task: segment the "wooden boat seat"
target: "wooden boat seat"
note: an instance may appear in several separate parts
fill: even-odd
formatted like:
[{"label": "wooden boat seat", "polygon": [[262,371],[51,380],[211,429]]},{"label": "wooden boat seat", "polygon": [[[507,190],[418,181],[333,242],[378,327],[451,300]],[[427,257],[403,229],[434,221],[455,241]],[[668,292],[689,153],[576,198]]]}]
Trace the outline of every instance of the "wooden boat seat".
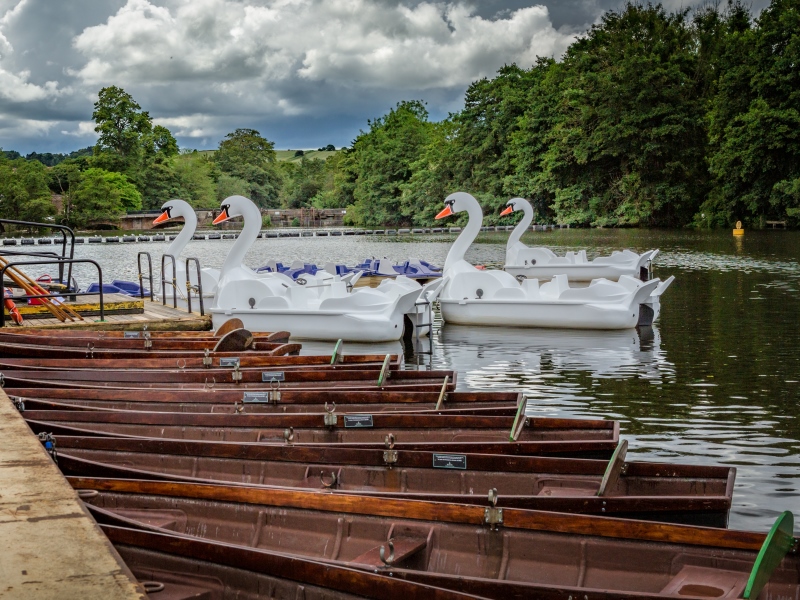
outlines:
[{"label": "wooden boat seat", "polygon": [[748,580],[749,573],[745,572],[695,566],[684,566],[672,580],[661,590],[661,594],[680,596],[688,596],[712,598],[741,598]]},{"label": "wooden boat seat", "polygon": [[[405,536],[398,536],[391,539],[394,547],[394,557],[391,563],[392,565],[399,564],[426,547],[427,543],[426,538]],[[352,560],[353,563],[377,567],[385,566],[380,557],[380,546],[377,546],[357,557]],[[385,548],[385,557],[389,558],[389,552],[388,543],[382,544]]]},{"label": "wooden boat seat", "polygon": [[537,496],[567,497],[584,496],[588,497],[597,495],[598,487],[597,482],[588,481],[562,480],[555,479],[553,480],[541,480],[542,485]]}]

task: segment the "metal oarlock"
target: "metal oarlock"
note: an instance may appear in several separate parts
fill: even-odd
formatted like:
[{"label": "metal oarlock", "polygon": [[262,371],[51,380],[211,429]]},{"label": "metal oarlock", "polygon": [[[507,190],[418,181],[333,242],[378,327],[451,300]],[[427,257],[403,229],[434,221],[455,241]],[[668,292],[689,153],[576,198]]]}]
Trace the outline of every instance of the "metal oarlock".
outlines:
[{"label": "metal oarlock", "polygon": [[499,525],[503,524],[503,509],[496,507],[498,499],[497,488],[492,488],[488,494],[489,507],[486,508],[484,512],[484,522],[489,525],[491,530],[497,530]]},{"label": "metal oarlock", "polygon": [[335,489],[338,483],[338,478],[335,472],[331,472],[331,481],[329,482],[325,480],[324,475],[325,475],[324,471],[320,471],[320,481],[323,488],[328,489]]},{"label": "metal oarlock", "polygon": [[329,407],[327,401],[324,406],[326,413],[324,416],[324,425],[327,427],[336,427],[338,421],[338,417],[335,413],[336,408],[336,404],[334,403]]}]

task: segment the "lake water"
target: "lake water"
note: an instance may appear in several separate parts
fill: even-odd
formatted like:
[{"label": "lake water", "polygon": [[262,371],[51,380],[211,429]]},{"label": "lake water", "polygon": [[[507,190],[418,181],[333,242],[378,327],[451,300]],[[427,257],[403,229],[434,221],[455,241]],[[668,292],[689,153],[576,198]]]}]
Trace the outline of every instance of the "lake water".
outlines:
[{"label": "lake water", "polygon": [[[800,331],[800,233],[780,231],[747,232],[744,238],[734,238],[730,232],[607,230],[564,230],[527,234],[525,243],[548,245],[557,252],[586,248],[590,257],[624,247],[635,250],[662,249],[655,263],[655,276],[677,278],[662,300],[662,314],[656,326],[645,332],[583,332],[513,329],[513,314],[508,314],[509,328],[455,327],[436,323],[430,355],[408,355],[410,366],[420,362],[437,368],[457,370],[459,389],[519,389],[529,396],[529,414],[618,419],[622,424],[622,433],[629,441],[631,459],[729,465],[739,468],[730,527],[766,531],[779,512],[788,509],[800,515]],[[394,237],[334,237],[259,239],[246,257],[251,266],[263,265],[268,259],[351,262],[373,256],[403,260],[411,256],[442,264],[455,235],[398,236]],[[100,260],[107,278],[136,279],[136,252],[146,250],[159,258],[167,243],[78,245],[76,255]],[[466,256],[474,263],[498,264],[503,262],[506,234],[484,234]],[[233,240],[191,241],[185,255],[197,256],[203,265],[219,267]],[[330,352],[331,344],[305,344],[304,352]],[[83,285],[96,278],[82,267],[77,273]]]}]

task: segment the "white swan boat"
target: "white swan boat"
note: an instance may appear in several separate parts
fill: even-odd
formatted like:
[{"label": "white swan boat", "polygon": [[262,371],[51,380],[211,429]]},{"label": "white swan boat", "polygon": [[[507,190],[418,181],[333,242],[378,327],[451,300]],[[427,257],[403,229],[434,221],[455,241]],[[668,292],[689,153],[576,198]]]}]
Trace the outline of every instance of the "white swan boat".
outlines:
[{"label": "white swan boat", "polygon": [[501,216],[514,212],[523,211],[523,217],[511,234],[507,243],[506,258],[504,270],[515,276],[524,276],[530,278],[548,278],[565,273],[569,281],[589,281],[599,278],[616,280],[625,275],[643,279],[648,279],[649,266],[659,252],[657,249],[638,254],[629,250],[615,251],[609,256],[596,257],[589,262],[585,250],[577,252],[567,252],[564,257],[558,256],[546,247],[528,247],[520,241],[522,235],[529,229],[534,217],[534,210],[528,201],[522,198],[512,198]]},{"label": "white swan boat", "polygon": [[[173,219],[183,218],[185,225],[163,254],[175,257],[175,270],[176,274],[174,284],[179,306],[186,307],[187,291],[187,276],[185,258],[181,260],[181,255],[187,245],[193,238],[197,225],[197,217],[195,211],[185,200],[173,199],[161,205],[162,213],[153,222],[154,226]],[[200,278],[204,303],[210,304],[215,294],[219,278],[219,270],[210,268],[202,268]],[[173,265],[171,260],[167,257],[164,261],[164,278],[167,284],[162,292],[166,292],[167,302],[171,301],[172,293],[172,277]],[[188,277],[191,286],[198,287],[197,270],[190,266]],[[195,308],[199,305],[193,300]]]},{"label": "white swan boat", "polygon": [[483,214],[477,200],[468,193],[458,192],[447,197],[444,209],[435,217],[439,219],[466,210],[469,215],[468,223],[450,249],[443,270],[445,282],[440,292],[439,299],[442,316],[445,322],[468,325],[514,326],[583,329],[624,329],[650,324],[658,316],[660,296],[673,281],[674,276],[662,283],[657,279],[645,282],[623,274],[617,283],[606,279],[594,279],[587,288],[570,288],[567,275],[561,273],[541,285],[538,279],[524,279],[520,282],[508,272],[497,270],[478,270],[464,259],[465,253],[480,231]]},{"label": "white swan boat", "polygon": [[[250,200],[241,196],[232,196],[223,201],[221,214],[214,221],[214,225],[241,215],[244,220],[243,230],[229,252],[222,267],[216,295],[210,312],[215,330],[227,320],[234,317],[241,319],[245,328],[255,332],[266,331],[289,330],[294,338],[362,342],[384,342],[399,340],[403,334],[405,313],[415,313],[415,304],[424,289],[418,283],[405,277],[385,281],[377,288],[360,288],[350,291],[347,281],[323,271],[303,277],[303,285],[280,273],[257,273],[243,264],[245,253],[257,237],[261,224],[261,212]],[[438,289],[432,285],[425,292],[433,295]]]}]

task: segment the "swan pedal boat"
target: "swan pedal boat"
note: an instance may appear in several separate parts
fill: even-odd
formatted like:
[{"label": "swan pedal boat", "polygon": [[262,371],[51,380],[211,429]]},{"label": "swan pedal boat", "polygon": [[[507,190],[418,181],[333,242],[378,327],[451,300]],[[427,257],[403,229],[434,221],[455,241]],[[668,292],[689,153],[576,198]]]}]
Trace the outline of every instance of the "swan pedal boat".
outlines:
[{"label": "swan pedal boat", "polygon": [[534,216],[533,208],[527,200],[522,198],[514,198],[507,203],[507,207],[500,216],[522,211],[524,216],[513,230],[508,240],[504,270],[515,276],[523,276],[527,278],[550,278],[564,273],[570,281],[578,281],[587,282],[601,278],[617,281],[624,275],[644,280],[649,278],[649,266],[659,253],[657,249],[638,254],[629,250],[615,251],[609,256],[601,256],[588,261],[585,249],[578,252],[568,252],[562,257],[558,256],[546,247],[528,247],[519,240],[530,227]]},{"label": "swan pedal boat", "polygon": [[399,340],[403,334],[406,314],[416,314],[416,304],[421,294],[433,295],[438,291],[439,281],[430,283],[424,288],[417,282],[402,276],[382,282],[378,288],[352,289],[354,278],[347,280],[323,271],[303,276],[304,286],[282,273],[256,273],[243,264],[245,254],[257,237],[261,223],[260,211],[250,200],[241,196],[231,196],[224,201],[220,215],[215,219],[214,225],[241,215],[244,220],[243,230],[231,249],[222,267],[217,291],[210,311],[215,328],[229,318],[239,318],[249,331],[287,329],[295,338],[337,341],[382,342]]},{"label": "swan pedal boat", "polygon": [[482,325],[585,329],[627,329],[652,324],[660,312],[660,297],[673,281],[674,276],[663,282],[657,279],[645,282],[626,275],[616,282],[605,279],[596,279],[586,288],[570,288],[567,274],[557,274],[551,281],[540,284],[539,279],[524,279],[520,282],[508,272],[496,270],[479,270],[465,260],[464,255],[480,231],[483,216],[481,206],[469,193],[457,192],[445,199],[445,208],[437,215],[437,219],[464,211],[468,212],[470,220],[449,251],[444,268],[444,283],[438,297],[444,322],[465,325]]},{"label": "swan pedal boat", "polygon": [[[638,462],[626,462],[624,451],[610,461],[482,454],[466,454],[456,457],[435,452],[403,452],[390,469],[383,459],[383,451],[321,447],[310,448],[262,446],[216,442],[67,436],[58,438],[59,467],[65,475],[241,485],[251,487],[274,487],[330,493],[355,493],[374,496],[484,505],[485,499],[468,490],[498,489],[498,506],[678,522],[726,527],[736,473],[736,468]],[[610,465],[612,473],[603,485],[604,476]],[[395,468],[405,475],[398,478]]]},{"label": "swan pedal boat", "polygon": [[390,575],[395,579],[417,581],[499,600],[511,598],[589,598],[596,600],[735,598],[792,599],[800,595],[800,564],[792,514],[788,510],[779,516],[769,534],[613,518],[496,507],[497,494],[489,492],[486,506],[380,498],[350,494],[328,494],[224,485],[71,477],[67,480],[77,489],[95,518],[102,523],[193,539],[308,558]]}]

